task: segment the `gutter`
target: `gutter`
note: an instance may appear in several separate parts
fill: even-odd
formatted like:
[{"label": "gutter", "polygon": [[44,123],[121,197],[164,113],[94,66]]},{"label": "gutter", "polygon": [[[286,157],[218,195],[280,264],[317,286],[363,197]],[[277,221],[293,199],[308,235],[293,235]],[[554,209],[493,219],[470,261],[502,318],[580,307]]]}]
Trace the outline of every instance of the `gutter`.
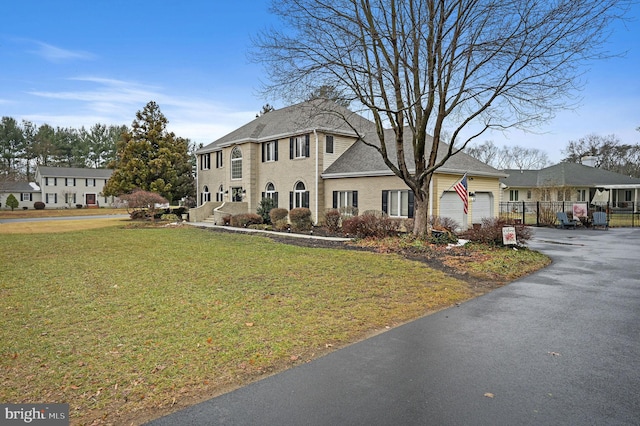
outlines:
[{"label": "gutter", "polygon": [[313,129],[313,131],[315,138],[316,151],[315,160],[315,171],[316,169],[315,178],[315,225],[319,224],[318,223],[318,202],[319,180],[319,142],[318,138],[317,129]]}]

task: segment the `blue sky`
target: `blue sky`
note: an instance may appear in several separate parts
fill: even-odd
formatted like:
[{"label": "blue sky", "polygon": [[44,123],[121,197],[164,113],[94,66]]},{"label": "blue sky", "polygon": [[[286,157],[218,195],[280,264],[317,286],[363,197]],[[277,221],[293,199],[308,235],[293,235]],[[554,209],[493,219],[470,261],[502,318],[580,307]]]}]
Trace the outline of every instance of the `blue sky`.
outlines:
[{"label": "blue sky", "polygon": [[[263,75],[261,66],[249,62],[246,54],[252,36],[261,29],[277,22],[268,13],[268,0],[231,1],[211,0],[165,1],[134,0],[50,1],[21,0],[2,5],[3,23],[0,27],[0,115],[63,127],[89,127],[95,123],[131,125],[136,113],[152,100],[157,102],[169,122],[169,130],[198,143],[206,144],[250,121],[267,101],[257,94]],[[629,14],[635,21],[616,27],[609,48],[616,52],[626,52],[625,56],[593,64],[584,76],[587,85],[580,94],[582,101],[575,111],[559,111],[557,118],[548,124],[532,130],[539,135],[514,131],[487,135],[478,142],[491,139],[498,145],[512,144],[542,149],[555,163],[562,158],[561,151],[569,141],[594,133],[603,135],[614,134],[627,144],[640,142],[640,92],[640,4]]]}]

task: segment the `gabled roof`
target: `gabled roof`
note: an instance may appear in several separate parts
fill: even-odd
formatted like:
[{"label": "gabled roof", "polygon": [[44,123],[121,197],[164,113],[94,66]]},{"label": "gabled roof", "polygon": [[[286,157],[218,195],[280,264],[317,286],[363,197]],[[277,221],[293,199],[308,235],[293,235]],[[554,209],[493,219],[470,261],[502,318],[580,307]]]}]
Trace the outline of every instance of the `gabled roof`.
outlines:
[{"label": "gabled roof", "polygon": [[500,181],[510,187],[539,187],[556,186],[561,187],[565,186],[574,187],[598,187],[610,185],[640,185],[640,179],[597,168],[574,163],[563,162],[540,170],[504,170],[510,175]]},{"label": "gabled roof", "polygon": [[23,182],[0,182],[0,192],[5,192],[7,193],[12,192],[19,193],[38,192],[41,190],[36,183],[30,182],[32,183],[21,181]]},{"label": "gabled roof", "polygon": [[[394,175],[384,162],[380,153],[373,147],[360,140],[353,145],[339,158],[324,171],[323,178],[334,178],[345,177]],[[438,169],[439,173],[463,174],[467,173],[478,176],[504,177],[505,173],[498,170],[474,158],[463,152],[459,152],[448,159],[444,166]],[[411,146],[411,139],[412,135],[408,127],[404,133],[405,156],[408,166],[413,171],[414,158]],[[446,155],[449,145],[445,143],[440,143],[437,158],[437,162]],[[385,131],[385,141],[393,140],[396,136],[391,128]],[[379,146],[376,134],[366,139],[367,143]],[[395,149],[390,149],[388,153],[390,160],[397,165]],[[427,146],[432,138],[428,136]]]},{"label": "gabled roof", "polygon": [[266,113],[217,140],[199,149],[196,154],[211,152],[226,146],[250,142],[257,143],[269,141],[316,131],[356,136],[356,132],[347,123],[357,129],[359,133],[373,132],[375,128],[372,122],[346,108],[342,107],[331,101],[319,99],[305,102]]},{"label": "gabled roof", "polygon": [[60,167],[56,167],[38,166],[38,171],[42,177],[83,178],[103,178],[107,179],[111,177],[113,170],[109,169],[82,168]]}]

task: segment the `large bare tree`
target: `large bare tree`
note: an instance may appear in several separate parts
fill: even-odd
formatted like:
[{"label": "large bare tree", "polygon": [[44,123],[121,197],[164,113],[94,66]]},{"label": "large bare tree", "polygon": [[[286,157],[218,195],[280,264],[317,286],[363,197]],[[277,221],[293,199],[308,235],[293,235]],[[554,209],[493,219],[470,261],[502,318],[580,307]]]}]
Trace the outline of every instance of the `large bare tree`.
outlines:
[{"label": "large bare tree", "polygon": [[[489,129],[522,128],[548,120],[555,110],[566,105],[577,86],[586,61],[606,56],[603,47],[611,21],[623,17],[627,1],[604,0],[274,0],[270,9],[282,20],[281,26],[263,31],[256,38],[255,60],[264,64],[268,74],[267,93],[289,100],[301,99],[313,89],[324,85],[333,87],[359,111],[364,111],[376,124],[378,141],[364,140],[381,154],[386,164],[415,194],[415,234],[424,234],[428,231],[429,184],[435,171],[473,140]],[[435,155],[448,134],[446,155]],[[385,139],[384,128],[393,128],[394,137]],[[403,143],[407,133],[411,144]],[[405,149],[412,154],[405,158]]]}]

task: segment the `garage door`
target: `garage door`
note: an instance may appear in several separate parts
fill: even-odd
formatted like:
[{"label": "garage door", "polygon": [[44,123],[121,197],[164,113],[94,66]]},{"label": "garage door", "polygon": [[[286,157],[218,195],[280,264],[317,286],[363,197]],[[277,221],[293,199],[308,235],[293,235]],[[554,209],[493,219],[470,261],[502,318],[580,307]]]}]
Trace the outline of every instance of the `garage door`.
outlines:
[{"label": "garage door", "polygon": [[455,220],[463,230],[467,228],[467,224],[465,219],[463,202],[455,191],[449,191],[444,193],[440,200],[439,217],[446,217]]},{"label": "garage door", "polygon": [[493,194],[491,193],[475,192],[475,201],[471,201],[471,223],[481,223],[483,218],[493,217]]}]

